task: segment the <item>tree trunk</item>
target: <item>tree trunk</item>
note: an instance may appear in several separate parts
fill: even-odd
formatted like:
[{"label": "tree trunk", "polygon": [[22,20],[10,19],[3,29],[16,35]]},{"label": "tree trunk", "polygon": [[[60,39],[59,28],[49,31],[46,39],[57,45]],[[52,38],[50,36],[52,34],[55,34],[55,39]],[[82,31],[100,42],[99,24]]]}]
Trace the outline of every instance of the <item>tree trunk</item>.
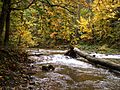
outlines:
[{"label": "tree trunk", "polygon": [[90,55],[79,50],[80,51],[76,50],[75,51],[79,56],[84,58],[88,60],[89,62],[103,66],[108,68],[111,69],[115,70],[120,71],[120,65],[115,63],[109,62],[108,60],[92,57],[94,56],[90,56]]},{"label": "tree trunk", "polygon": [[3,33],[6,20],[7,13],[9,8],[9,0],[3,0],[2,13],[1,11],[0,22],[0,46],[2,46],[2,33]]},{"label": "tree trunk", "polygon": [[[80,18],[81,14],[80,16],[81,11],[80,13],[81,8],[81,4],[78,4],[78,8],[77,15],[77,19],[80,23]],[[75,37],[78,38],[80,37],[79,32],[80,29],[77,27],[75,30]],[[79,24],[76,20],[76,23],[79,27]],[[79,3],[79,0],[78,1]]]},{"label": "tree trunk", "polygon": [[2,34],[4,30],[4,26],[6,18],[6,16],[7,8],[6,10],[7,4],[7,0],[3,0],[3,4],[0,18],[0,46],[2,46]]},{"label": "tree trunk", "polygon": [[[80,9],[81,11],[81,4],[78,4],[78,16],[77,17],[79,18],[77,18],[79,22],[81,22],[80,18],[81,14]],[[77,26],[76,33],[76,38],[79,38],[80,37],[78,31],[79,33],[79,29]],[[77,24],[79,27],[79,23],[77,21]],[[78,1],[79,3],[79,0]]]},{"label": "tree trunk", "polygon": [[4,44],[5,48],[7,48],[9,44],[9,38],[10,26],[10,11],[11,13],[10,9],[7,14],[6,21],[6,28],[5,35]]}]

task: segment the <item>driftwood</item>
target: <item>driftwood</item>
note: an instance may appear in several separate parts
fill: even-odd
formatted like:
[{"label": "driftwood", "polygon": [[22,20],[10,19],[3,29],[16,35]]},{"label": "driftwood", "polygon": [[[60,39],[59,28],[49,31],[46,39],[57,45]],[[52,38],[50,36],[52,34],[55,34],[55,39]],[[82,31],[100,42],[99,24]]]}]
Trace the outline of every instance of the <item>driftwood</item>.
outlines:
[{"label": "driftwood", "polygon": [[109,62],[109,61],[105,59],[97,58],[94,56],[90,56],[90,55],[79,50],[76,50],[74,49],[78,56],[82,57],[86,59],[90,62],[94,64],[103,66],[108,68],[111,69],[115,70],[120,71],[120,65],[115,63]]}]

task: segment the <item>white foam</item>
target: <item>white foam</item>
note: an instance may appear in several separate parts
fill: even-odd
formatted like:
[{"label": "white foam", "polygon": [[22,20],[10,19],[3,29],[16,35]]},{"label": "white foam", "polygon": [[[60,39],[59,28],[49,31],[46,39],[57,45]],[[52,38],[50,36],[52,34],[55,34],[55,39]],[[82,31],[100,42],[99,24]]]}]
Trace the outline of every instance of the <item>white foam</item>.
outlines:
[{"label": "white foam", "polygon": [[[50,57],[50,56],[44,56],[44,61],[42,62],[36,62],[36,64],[40,64],[51,63],[60,64],[70,66],[76,67],[89,68],[93,68],[92,65],[89,64],[75,59],[71,58],[68,57],[63,55],[57,54],[52,56],[51,57],[51,59],[47,60],[47,57]],[[43,57],[42,56],[42,58],[43,58]]]}]

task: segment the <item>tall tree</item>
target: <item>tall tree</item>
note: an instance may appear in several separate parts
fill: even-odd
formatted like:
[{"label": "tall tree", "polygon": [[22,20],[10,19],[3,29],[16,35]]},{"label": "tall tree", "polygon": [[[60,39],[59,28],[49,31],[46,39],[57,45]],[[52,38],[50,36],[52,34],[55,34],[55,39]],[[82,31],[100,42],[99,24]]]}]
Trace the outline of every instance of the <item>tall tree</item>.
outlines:
[{"label": "tall tree", "polygon": [[3,4],[2,9],[0,16],[0,47],[2,43],[2,33],[3,33],[6,20],[8,9],[9,11],[9,4],[10,0],[2,0]]},{"label": "tall tree", "polygon": [[[2,10],[0,18],[0,47],[2,44],[2,36],[4,29],[4,25],[5,27],[5,35],[4,39],[5,37],[4,42],[4,46],[8,46],[9,38],[10,24],[10,16],[11,10],[22,10],[27,9],[37,0],[34,0],[30,1],[32,0],[28,1],[30,0],[16,1],[16,2],[13,0],[13,2],[10,0],[2,0],[3,3]],[[22,7],[18,5],[23,5],[21,4],[25,5]],[[26,6],[26,3],[30,3],[28,4]],[[16,7],[14,9],[14,6],[18,6]]]},{"label": "tall tree", "polygon": [[10,8],[11,0],[9,0],[8,5],[8,9],[6,15],[6,28],[5,26],[6,31],[5,32],[4,45],[7,49],[9,41],[9,37],[10,25],[10,17],[11,9]]}]

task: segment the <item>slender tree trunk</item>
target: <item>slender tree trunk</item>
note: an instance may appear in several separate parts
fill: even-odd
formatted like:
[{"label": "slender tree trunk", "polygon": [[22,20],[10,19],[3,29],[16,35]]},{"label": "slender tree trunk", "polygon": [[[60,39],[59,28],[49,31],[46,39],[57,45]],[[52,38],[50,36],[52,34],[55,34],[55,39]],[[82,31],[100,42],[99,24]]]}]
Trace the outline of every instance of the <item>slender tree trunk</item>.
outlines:
[{"label": "slender tree trunk", "polygon": [[[80,14],[81,4],[78,4],[78,8],[77,15],[77,19],[76,20],[80,21]],[[75,30],[75,37],[78,38],[80,37],[78,31],[79,33],[79,28],[77,27]],[[78,26],[80,24],[76,21],[75,21],[77,25]],[[78,1],[79,1],[80,0],[78,0]]]},{"label": "slender tree trunk", "polygon": [[7,48],[9,44],[9,38],[10,26],[10,11],[11,13],[10,9],[7,14],[6,21],[6,28],[4,41],[4,46]]},{"label": "slender tree trunk", "polygon": [[4,28],[6,17],[7,12],[8,8],[8,1],[10,0],[3,0],[2,13],[1,11],[0,22],[0,46],[2,46],[2,34],[4,30]]},{"label": "slender tree trunk", "polygon": [[[81,16],[81,13],[80,10],[81,10],[81,4],[78,4],[77,17],[75,23],[76,23],[77,27],[75,28],[75,38],[80,39],[79,29],[80,30],[78,26],[79,26],[79,22],[80,22],[80,16]],[[76,41],[76,45],[78,43],[78,40]],[[79,20],[77,21],[77,20]],[[79,1],[79,0],[78,0]],[[78,21],[79,21],[79,22]]]},{"label": "slender tree trunk", "polygon": [[4,44],[4,47],[7,48],[8,47],[9,37],[10,25],[10,15],[11,11],[10,8],[11,0],[7,0],[7,5],[6,9],[7,7],[6,14],[6,21],[5,24],[6,22],[5,26],[6,24],[5,29]]}]

